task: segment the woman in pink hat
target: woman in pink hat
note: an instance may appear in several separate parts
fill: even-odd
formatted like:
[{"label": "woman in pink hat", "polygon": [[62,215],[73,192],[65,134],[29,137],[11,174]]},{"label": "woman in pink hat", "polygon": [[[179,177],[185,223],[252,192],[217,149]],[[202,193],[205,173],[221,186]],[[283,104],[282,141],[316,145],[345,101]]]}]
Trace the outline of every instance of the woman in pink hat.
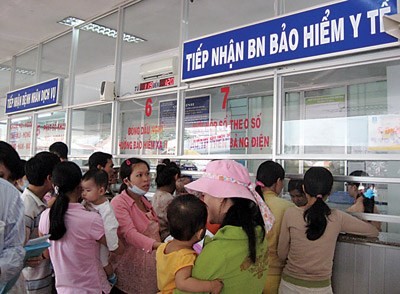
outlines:
[{"label": "woman in pink hat", "polygon": [[221,279],[224,285],[221,293],[261,293],[265,284],[267,268],[267,245],[265,234],[272,227],[273,217],[268,208],[253,188],[248,171],[244,166],[232,160],[219,160],[208,163],[206,171],[201,178],[185,186],[188,190],[201,192],[208,209],[208,217],[211,224],[216,223],[222,226],[212,239],[206,239],[203,250],[197,259],[192,272],[192,276],[198,279],[207,280]]}]

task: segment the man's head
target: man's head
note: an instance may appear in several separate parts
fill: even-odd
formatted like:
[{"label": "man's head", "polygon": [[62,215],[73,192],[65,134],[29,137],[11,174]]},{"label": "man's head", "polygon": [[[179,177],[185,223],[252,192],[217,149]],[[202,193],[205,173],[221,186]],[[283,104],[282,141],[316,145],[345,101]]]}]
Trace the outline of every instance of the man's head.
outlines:
[{"label": "man's head", "polygon": [[114,170],[113,168],[114,166],[112,158],[112,155],[107,153],[101,152],[94,152],[89,158],[89,169],[96,169],[103,170],[108,173],[108,178],[111,179],[113,178]]},{"label": "man's head", "polygon": [[51,183],[51,176],[54,168],[56,164],[60,162],[60,158],[55,154],[47,151],[42,152],[38,153],[33,157],[26,162],[25,167],[26,176],[28,180],[30,185],[37,186],[37,187],[46,185],[50,190],[52,186]]},{"label": "man's head", "polygon": [[22,178],[23,174],[23,166],[21,163],[20,157],[15,149],[9,144],[3,141],[0,141],[0,177],[14,184],[15,180]]},{"label": "man's head", "polygon": [[62,161],[67,161],[68,159],[68,147],[65,143],[61,142],[56,142],[49,146],[49,152],[56,154],[61,160]]}]

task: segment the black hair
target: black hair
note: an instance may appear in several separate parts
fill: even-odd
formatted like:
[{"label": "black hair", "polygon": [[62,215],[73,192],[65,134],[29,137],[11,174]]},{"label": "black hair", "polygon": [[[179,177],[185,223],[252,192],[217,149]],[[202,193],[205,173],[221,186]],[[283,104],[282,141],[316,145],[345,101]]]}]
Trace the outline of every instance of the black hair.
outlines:
[{"label": "black hair", "polygon": [[167,209],[167,217],[169,229],[171,236],[176,239],[182,241],[189,241],[200,229],[205,228],[207,220],[208,213],[207,212],[207,207],[205,203],[195,196],[191,194],[184,194],[174,198],[168,206]]},{"label": "black hair", "polygon": [[68,208],[69,202],[69,198],[67,194],[75,190],[79,186],[81,181],[82,175],[80,168],[75,163],[66,161],[57,164],[54,169],[52,175],[52,179],[55,190],[57,194],[56,199],[50,210],[50,224],[49,235],[51,233],[50,240],[58,240],[62,238],[66,232],[65,219],[65,214]]},{"label": "black hair", "polygon": [[120,187],[119,193],[127,189],[127,186],[123,181],[125,178],[129,178],[131,173],[132,173],[133,167],[136,164],[142,163],[146,165],[149,170],[150,170],[150,168],[149,164],[145,161],[139,158],[128,158],[130,159],[126,159],[121,165],[119,171],[121,181],[122,179],[122,183]]},{"label": "black hair", "polygon": [[228,210],[222,222],[221,227],[228,225],[236,226],[241,227],[247,233],[248,239],[249,257],[254,264],[256,261],[256,241],[257,243],[256,228],[257,226],[261,226],[263,233],[262,239],[260,241],[261,243],[265,236],[264,220],[263,222],[260,210],[256,203],[251,200],[242,198],[229,198],[232,200],[233,204]]},{"label": "black hair", "polygon": [[303,217],[307,224],[307,230],[306,231],[307,239],[312,240],[317,240],[324,234],[327,224],[327,217],[331,214],[331,210],[328,205],[324,202],[323,197],[329,195],[331,191],[333,183],[333,177],[331,173],[328,169],[321,167],[312,167],[304,174],[304,192],[310,196],[316,198],[316,200],[313,205],[304,211]]},{"label": "black hair", "polygon": [[[256,180],[262,182],[265,186],[266,187],[270,187],[278,181],[278,179],[284,180],[285,176],[285,172],[283,168],[279,163],[269,160],[264,162],[259,166],[257,171]],[[255,189],[259,195],[263,198],[263,195],[261,186],[257,185]]]},{"label": "black hair", "polygon": [[289,192],[294,190],[298,190],[301,194],[304,194],[303,187],[302,188],[304,181],[300,179],[290,179],[288,183],[288,190]]},{"label": "black hair", "polygon": [[177,174],[179,178],[181,173],[179,167],[177,166],[175,162],[170,162],[168,163],[162,163],[157,166],[156,171],[157,173],[155,181],[157,185],[157,189],[158,188],[165,186],[172,186],[172,184],[175,188],[175,177]]},{"label": "black hair", "polygon": [[38,153],[33,157],[26,162],[25,167],[25,172],[27,179],[29,183],[35,186],[43,186],[47,177],[52,175],[53,170],[56,164],[60,162],[60,158],[55,154],[47,151],[42,152]]},{"label": "black hair", "polygon": [[10,172],[10,181],[14,181],[23,177],[23,168],[20,162],[20,157],[17,151],[9,144],[3,141],[0,141],[0,163],[2,163]]},{"label": "black hair", "polygon": [[26,175],[25,168],[27,161],[28,160],[22,159],[21,158],[20,163],[21,175],[20,179],[24,176]]},{"label": "black hair", "polygon": [[102,187],[105,189],[107,189],[108,185],[108,175],[106,171],[102,170],[95,169],[91,169],[85,173],[82,178],[83,181],[88,181],[93,179],[93,180],[98,187]]},{"label": "black hair", "polygon": [[90,156],[88,161],[89,169],[98,169],[98,167],[96,166],[100,165],[101,167],[105,167],[108,161],[112,159],[112,155],[107,153],[101,152],[95,152]]},{"label": "black hair", "polygon": [[66,160],[68,157],[68,147],[65,143],[61,142],[56,142],[52,144],[51,144],[49,148],[49,152],[56,154],[58,157],[64,160]]},{"label": "black hair", "polygon": [[[374,212],[375,198],[373,195],[371,198],[365,197],[365,196],[362,192],[358,191],[358,193],[357,198],[362,197],[363,197],[363,201],[364,211],[366,213],[372,213]],[[349,174],[349,176],[352,176],[369,177],[369,174],[361,170],[356,170]],[[358,188],[359,187],[361,183],[353,182],[348,182],[348,184],[353,185],[354,185]],[[363,184],[364,187],[366,187],[366,184]]]}]

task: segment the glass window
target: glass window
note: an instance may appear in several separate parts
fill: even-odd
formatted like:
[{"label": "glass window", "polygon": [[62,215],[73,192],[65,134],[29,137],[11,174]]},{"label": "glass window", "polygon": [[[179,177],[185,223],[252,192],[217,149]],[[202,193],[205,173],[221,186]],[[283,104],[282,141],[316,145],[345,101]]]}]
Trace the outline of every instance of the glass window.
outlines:
[{"label": "glass window", "polygon": [[[400,122],[398,98],[400,88],[397,77],[400,73],[400,66],[392,63],[375,64],[356,66],[349,68],[322,71],[284,77],[283,118],[283,154],[357,154],[400,153]],[[307,90],[295,90],[298,87]]]},{"label": "glass window", "polygon": [[[141,64],[156,61],[179,55],[178,46],[179,48],[179,35],[181,19],[181,0],[169,0],[167,5],[162,2],[157,1],[147,2],[142,1],[130,6],[125,9],[124,28],[124,33],[129,35],[138,37],[139,39],[133,42],[124,41],[122,45],[122,67],[120,97],[124,97],[133,94],[137,85],[143,81],[139,73]],[[154,79],[158,79],[159,73],[155,73]],[[179,74],[175,71],[175,75]]]},{"label": "glass window", "polygon": [[17,118],[11,120],[10,129],[10,136],[9,143],[16,149],[20,156],[29,156],[30,154],[32,134],[32,116],[23,117]]},{"label": "glass window", "polygon": [[[97,20],[83,26],[79,31],[78,53],[76,66],[75,87],[74,104],[79,104],[89,102],[98,101],[100,96],[100,89],[102,81],[114,81],[115,77],[115,58],[116,38],[111,36],[112,32],[109,29],[117,30],[118,16],[116,12],[101,19]],[[106,33],[108,27],[109,34]]]},{"label": "glass window", "polygon": [[38,50],[34,49],[28,52],[16,57],[16,70],[15,85],[14,89],[19,89],[36,83],[36,71]]},{"label": "glass window", "polygon": [[202,1],[189,2],[189,39],[226,30],[271,18],[275,16],[274,1],[235,1],[234,9],[227,9],[227,7],[232,6],[232,3],[225,1],[225,5],[221,4],[215,5],[214,0],[202,0]]},{"label": "glass window", "polygon": [[6,141],[7,137],[7,121],[5,120],[1,121],[0,122],[0,140],[5,141]]},{"label": "glass window", "polygon": [[44,113],[38,114],[36,130],[37,137],[36,152],[44,151],[48,151],[49,146],[55,142],[60,141],[65,142],[65,130],[66,126],[65,121],[65,112],[53,112],[49,113]]},{"label": "glass window", "polygon": [[110,104],[72,110],[71,127],[71,156],[89,155],[96,151],[100,151],[108,153],[111,153],[111,111],[112,107]]},{"label": "glass window", "polygon": [[268,79],[241,83],[187,92],[185,118],[185,153],[190,154],[272,154],[271,148],[273,124],[273,99],[272,92],[273,86],[272,79]]},{"label": "glass window", "polygon": [[0,64],[0,97],[5,97],[7,92],[10,90],[11,70],[11,61],[9,61],[2,64]]},{"label": "glass window", "polygon": [[121,126],[118,140],[119,154],[146,155],[164,155],[168,154],[175,155],[176,141],[176,94],[169,95],[157,96],[149,98],[138,99],[121,102],[120,120],[119,125]]},{"label": "glass window", "polygon": [[72,33],[67,34],[62,36],[47,43],[43,44],[41,73],[40,74],[40,81],[44,81],[59,77],[61,80],[62,85],[61,89],[63,91],[59,93],[61,100],[65,106],[64,102],[68,91],[69,69],[71,47],[72,37]]}]

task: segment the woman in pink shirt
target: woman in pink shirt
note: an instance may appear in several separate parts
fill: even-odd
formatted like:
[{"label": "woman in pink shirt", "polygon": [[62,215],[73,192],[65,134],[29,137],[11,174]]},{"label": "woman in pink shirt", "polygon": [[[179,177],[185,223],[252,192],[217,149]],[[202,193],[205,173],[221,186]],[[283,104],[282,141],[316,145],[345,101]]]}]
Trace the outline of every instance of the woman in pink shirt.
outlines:
[{"label": "woman in pink shirt", "polygon": [[149,166],[147,162],[137,158],[131,158],[126,160],[121,164],[120,171],[120,177],[123,182],[120,189],[120,194],[112,199],[111,204],[113,208],[117,219],[119,223],[118,234],[125,246],[125,251],[123,255],[115,257],[112,263],[115,269],[118,279],[116,286],[118,289],[126,293],[139,293],[144,294],[149,293],[153,294],[157,292],[157,283],[156,270],[155,251],[161,243],[160,239],[158,219],[149,201],[143,196],[148,192],[150,185],[150,179]]},{"label": "woman in pink shirt", "polygon": [[100,243],[106,244],[103,222],[99,214],[87,211],[79,202],[81,195],[81,188],[80,186],[82,174],[80,169],[74,162],[60,162],[54,169],[52,175],[52,179],[56,195],[56,199],[51,208],[44,211],[41,216],[39,226],[40,235],[51,234],[50,241],[51,245],[49,249],[50,257],[55,271],[57,293],[61,294],[78,293],[109,293],[111,289],[104,272],[99,257],[100,247]]}]

